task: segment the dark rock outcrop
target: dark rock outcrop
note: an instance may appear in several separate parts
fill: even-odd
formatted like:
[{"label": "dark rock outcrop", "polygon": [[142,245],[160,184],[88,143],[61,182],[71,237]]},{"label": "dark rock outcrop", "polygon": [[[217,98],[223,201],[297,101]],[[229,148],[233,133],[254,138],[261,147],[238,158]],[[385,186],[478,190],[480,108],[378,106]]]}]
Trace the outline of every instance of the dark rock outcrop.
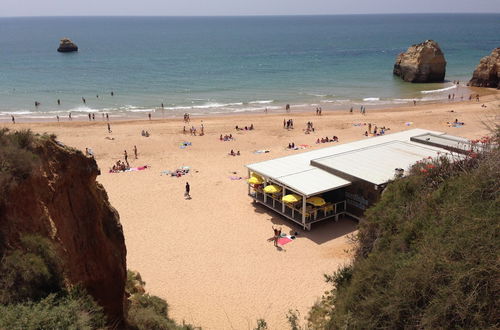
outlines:
[{"label": "dark rock outcrop", "polygon": [[78,51],[78,46],[74,43],[68,38],[64,38],[60,40],[60,44],[58,49],[56,50],[59,52],[74,52]]},{"label": "dark rock outcrop", "polygon": [[0,210],[0,245],[15,249],[21,235],[28,234],[40,235],[49,239],[53,242],[63,267],[65,284],[69,287],[80,285],[102,306],[111,325],[122,327],[124,323],[124,312],[126,272],[126,250],[123,233],[118,214],[110,204],[103,186],[95,181],[99,171],[95,159],[86,157],[79,151],[61,145],[51,138],[36,138],[32,151],[39,161],[28,178],[10,187],[5,193]]},{"label": "dark rock outcrop", "polygon": [[473,73],[473,76],[469,83],[470,86],[495,88],[500,88],[500,46],[499,48],[494,49],[490,55],[483,57]]},{"label": "dark rock outcrop", "polygon": [[444,55],[436,41],[430,40],[426,40],[425,42],[411,46],[405,53],[402,53],[397,56],[393,71],[393,74],[399,76],[404,80],[409,82],[418,83],[440,82],[444,81],[446,69],[446,61]]}]

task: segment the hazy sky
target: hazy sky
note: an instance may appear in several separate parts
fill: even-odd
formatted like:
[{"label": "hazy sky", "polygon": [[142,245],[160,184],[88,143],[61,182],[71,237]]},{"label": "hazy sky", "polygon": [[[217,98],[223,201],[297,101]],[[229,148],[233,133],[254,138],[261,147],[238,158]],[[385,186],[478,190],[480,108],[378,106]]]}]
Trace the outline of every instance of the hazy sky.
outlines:
[{"label": "hazy sky", "polygon": [[60,16],[89,15],[156,15],[165,16],[188,15],[289,15],[312,14],[355,14],[378,13],[461,13],[476,12],[487,13],[500,13],[500,0],[359,0],[0,0],[0,16]]}]

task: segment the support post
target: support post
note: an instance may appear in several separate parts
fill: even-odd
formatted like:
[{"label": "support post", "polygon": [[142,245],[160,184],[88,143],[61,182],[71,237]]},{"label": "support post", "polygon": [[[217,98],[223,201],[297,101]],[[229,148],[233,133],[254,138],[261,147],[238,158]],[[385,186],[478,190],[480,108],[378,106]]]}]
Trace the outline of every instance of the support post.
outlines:
[{"label": "support post", "polygon": [[[248,195],[250,195],[250,183],[247,182],[248,188]],[[248,174],[248,178],[250,178],[250,171],[251,170],[247,169]]]},{"label": "support post", "polygon": [[[285,204],[283,200],[281,201],[282,205],[282,212],[284,215],[285,211]],[[285,188],[286,187],[282,186],[282,193],[283,191],[282,195],[285,196]]]},{"label": "support post", "polygon": [[302,198],[302,221],[303,225],[305,225],[306,211],[306,196],[303,195]]}]

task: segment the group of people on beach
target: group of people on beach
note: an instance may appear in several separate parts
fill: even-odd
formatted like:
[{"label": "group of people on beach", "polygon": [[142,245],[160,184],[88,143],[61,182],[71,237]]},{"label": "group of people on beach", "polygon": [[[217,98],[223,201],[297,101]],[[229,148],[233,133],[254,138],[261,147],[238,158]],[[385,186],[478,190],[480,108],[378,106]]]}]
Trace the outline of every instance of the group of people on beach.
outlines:
[{"label": "group of people on beach", "polygon": [[[37,109],[40,105],[41,107],[41,102],[37,101],[34,101],[34,104]],[[87,101],[85,97],[82,96],[81,99],[83,104],[86,104]],[[56,102],[59,107],[61,104],[61,100],[59,99],[57,99]],[[111,91],[110,94],[112,96],[114,96],[114,91]],[[99,94],[96,94],[96,98],[98,99],[99,98]]]},{"label": "group of people on beach", "polygon": [[190,121],[190,115],[189,113],[185,113],[184,116],[184,121],[185,123],[189,123]]},{"label": "group of people on beach", "polygon": [[239,150],[235,153],[233,149],[232,148],[228,154],[231,156],[239,156],[241,155]]},{"label": "group of people on beach", "polygon": [[232,134],[224,135],[224,137],[221,133],[219,140],[220,138],[220,141],[231,141],[235,139],[233,137]]},{"label": "group of people on beach", "polygon": [[283,119],[283,128],[289,129],[293,129],[293,119],[287,119],[289,120]]},{"label": "group of people on beach", "polygon": [[254,126],[253,123],[249,126],[244,126],[243,128],[238,126],[237,124],[235,127],[235,129],[238,131],[243,130],[247,131],[248,130],[254,130]]},{"label": "group of people on beach", "polygon": [[319,138],[316,140],[316,144],[332,142],[339,142],[339,140],[337,136],[333,136],[332,139],[328,139],[330,138],[327,136],[324,138]]},{"label": "group of people on beach", "polygon": [[317,116],[321,116],[322,114],[322,108],[321,107],[317,107],[316,110],[316,114]]},{"label": "group of people on beach", "polygon": [[372,124],[370,123],[368,123],[368,131],[365,131],[364,136],[368,136],[370,135],[377,136],[384,135],[387,129],[388,130],[391,128],[387,128],[384,126],[379,129],[376,125],[375,125],[372,133]]},{"label": "group of people on beach", "polygon": [[310,133],[315,131],[315,129],[313,123],[310,121],[308,121],[306,125],[306,129],[304,130],[305,134],[310,134]]}]

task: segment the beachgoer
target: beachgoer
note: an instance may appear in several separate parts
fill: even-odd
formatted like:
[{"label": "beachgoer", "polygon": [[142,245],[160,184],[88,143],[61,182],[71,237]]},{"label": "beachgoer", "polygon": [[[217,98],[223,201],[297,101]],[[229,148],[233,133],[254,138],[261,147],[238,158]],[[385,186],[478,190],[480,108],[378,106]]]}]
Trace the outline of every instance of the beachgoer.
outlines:
[{"label": "beachgoer", "polygon": [[58,115],[56,115],[57,122],[61,121],[60,120],[60,119]]},{"label": "beachgoer", "polygon": [[186,182],[185,189],[185,196],[187,199],[191,199],[190,192],[190,186],[188,182]]},{"label": "beachgoer", "polygon": [[11,115],[11,119],[13,124],[15,124],[15,119],[13,115]]},{"label": "beachgoer", "polygon": [[368,131],[365,131],[364,136],[368,137],[366,136],[368,136]]},{"label": "beachgoer", "polygon": [[99,98],[99,96],[100,95],[96,94],[96,98]]},{"label": "beachgoer", "polygon": [[57,104],[60,105],[61,103],[60,99],[57,99]]},{"label": "beachgoer", "polygon": [[114,92],[112,90],[110,94],[112,96],[114,96]]},{"label": "beachgoer", "polygon": [[238,150],[236,154],[238,156],[240,156],[240,151]]},{"label": "beachgoer", "polygon": [[416,100],[413,100],[413,103],[415,107],[416,105]]},{"label": "beachgoer", "polygon": [[231,156],[235,156],[235,154],[233,150],[234,149],[231,149],[230,154]]},{"label": "beachgoer", "polygon": [[350,113],[353,113],[353,107],[350,108]]},{"label": "beachgoer", "polygon": [[88,116],[90,122],[91,120],[91,114],[89,112]]},{"label": "beachgoer", "polygon": [[106,120],[110,121],[109,120],[109,115],[110,114],[106,113]]},{"label": "beachgoer", "polygon": [[151,119],[151,113],[148,113],[148,117],[150,121]]},{"label": "beachgoer", "polygon": [[368,131],[371,135],[372,124],[370,122],[368,125]]},{"label": "beachgoer", "polygon": [[92,116],[92,120],[95,121],[95,115],[93,112]]},{"label": "beachgoer", "polygon": [[136,159],[138,159],[138,154],[136,145],[135,144],[133,149],[135,158]]},{"label": "beachgoer", "polygon": [[112,133],[110,126],[109,122],[108,124],[107,122],[108,133]]},{"label": "beachgoer", "polygon": [[86,104],[86,100],[83,96],[82,99],[82,100],[84,104]]},{"label": "beachgoer", "polygon": [[161,108],[164,109],[164,105],[165,104],[161,103]]},{"label": "beachgoer", "polygon": [[129,166],[128,157],[127,151],[125,149],[124,152],[124,156],[125,162],[127,165],[128,166]]},{"label": "beachgoer", "polygon": [[281,227],[274,227],[274,224],[272,227],[274,233],[274,237],[273,239],[275,248],[276,247],[278,246],[278,241],[281,235]]},{"label": "beachgoer", "polygon": [[70,121],[72,120],[72,116],[71,111],[68,116]]}]

